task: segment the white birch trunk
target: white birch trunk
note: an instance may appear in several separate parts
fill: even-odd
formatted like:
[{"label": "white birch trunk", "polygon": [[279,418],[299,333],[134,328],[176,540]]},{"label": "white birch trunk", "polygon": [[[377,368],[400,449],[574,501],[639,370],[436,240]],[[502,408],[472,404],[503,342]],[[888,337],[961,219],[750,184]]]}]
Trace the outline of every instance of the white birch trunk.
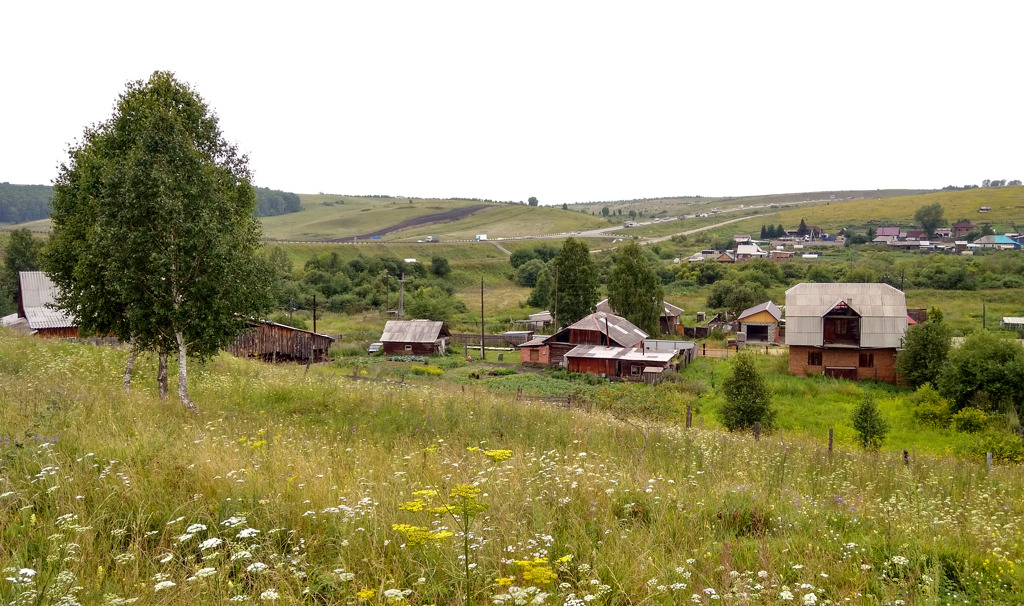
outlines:
[{"label": "white birch trunk", "polygon": [[162,401],[167,399],[169,391],[168,382],[168,356],[167,352],[162,350],[158,352],[158,371],[157,376],[159,397]]},{"label": "white birch trunk", "polygon": [[123,382],[124,395],[129,395],[130,393],[132,375],[137,353],[137,349],[133,343],[129,343],[129,352]]},{"label": "white birch trunk", "polygon": [[187,345],[185,341],[183,333],[179,331],[175,333],[176,338],[178,345],[179,369],[178,378],[178,393],[180,402],[192,413],[198,415],[199,411],[189,396],[187,390]]}]

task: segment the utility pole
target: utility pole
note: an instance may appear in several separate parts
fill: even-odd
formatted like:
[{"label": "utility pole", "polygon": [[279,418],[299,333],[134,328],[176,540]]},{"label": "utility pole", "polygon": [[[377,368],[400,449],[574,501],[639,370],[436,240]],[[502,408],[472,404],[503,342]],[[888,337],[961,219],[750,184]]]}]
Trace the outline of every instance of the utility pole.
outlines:
[{"label": "utility pole", "polygon": [[485,361],[485,334],[484,311],[484,278],[481,276],[481,289],[480,293],[481,301],[481,359]]},{"label": "utility pole", "polygon": [[313,300],[313,332],[316,333],[317,329],[317,311],[316,296],[314,293]]},{"label": "utility pole", "polygon": [[293,316],[294,304],[294,299],[290,297],[289,308],[289,324],[293,326],[292,314]]},{"label": "utility pole", "polygon": [[390,279],[389,272],[385,270],[386,285],[385,292],[386,297],[385,312],[386,315],[390,310],[389,297],[390,292],[389,277]]},{"label": "utility pole", "polygon": [[399,320],[404,320],[404,285],[406,281],[404,277],[404,271],[400,280],[399,281],[400,285],[400,289],[397,315]]},{"label": "utility pole", "polygon": [[556,263],[555,268],[554,293],[553,318],[553,325],[555,330],[557,331],[559,327],[557,318],[558,318],[557,306],[558,298],[558,267]]}]

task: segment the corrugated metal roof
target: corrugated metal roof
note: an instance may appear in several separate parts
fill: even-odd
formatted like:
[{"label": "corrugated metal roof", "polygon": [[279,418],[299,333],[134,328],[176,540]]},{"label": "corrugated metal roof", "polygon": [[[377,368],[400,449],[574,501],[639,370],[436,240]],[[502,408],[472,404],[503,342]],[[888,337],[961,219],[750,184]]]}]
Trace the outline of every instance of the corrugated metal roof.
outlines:
[{"label": "corrugated metal roof", "polygon": [[770,300],[754,306],[745,310],[738,316],[738,320],[741,321],[745,318],[765,311],[769,312],[776,320],[780,320],[782,315],[780,308]]},{"label": "corrugated metal roof", "polygon": [[[684,310],[667,302],[663,301],[662,304],[663,308],[662,317],[674,317],[682,315]],[[615,313],[610,306],[609,299],[606,298],[595,305],[596,312],[597,311],[613,314]]]},{"label": "corrugated metal roof", "polygon": [[543,336],[541,337],[536,337],[519,345],[517,345],[521,348],[526,347],[534,347],[541,346],[545,344],[548,336]]},{"label": "corrugated metal roof", "polygon": [[904,320],[907,315],[905,293],[885,283],[800,283],[786,290],[786,314],[788,319],[800,317],[821,317],[839,303],[844,302],[862,317],[897,317]]},{"label": "corrugated metal roof", "polygon": [[56,328],[71,328],[77,325],[74,316],[50,307],[55,302],[59,291],[53,283],[43,272],[36,271],[19,272],[20,289],[22,305],[25,311],[25,317],[30,327],[34,330]]},{"label": "corrugated metal roof", "polygon": [[676,356],[675,352],[647,352],[631,347],[610,347],[598,345],[578,345],[564,355],[569,358],[615,359],[633,361],[663,362],[668,363]]},{"label": "corrugated metal roof", "polygon": [[597,331],[603,333],[607,331],[609,336],[624,347],[631,347],[646,339],[649,335],[622,317],[611,313],[601,312],[596,312],[585,317],[563,330],[570,329]]},{"label": "corrugated metal roof", "polygon": [[549,321],[547,322],[553,321],[553,317],[550,311],[544,311],[528,315],[530,321]]},{"label": "corrugated metal roof", "polygon": [[441,321],[420,320],[392,320],[387,322],[380,340],[382,342],[423,343],[435,343],[443,332],[448,332]]}]

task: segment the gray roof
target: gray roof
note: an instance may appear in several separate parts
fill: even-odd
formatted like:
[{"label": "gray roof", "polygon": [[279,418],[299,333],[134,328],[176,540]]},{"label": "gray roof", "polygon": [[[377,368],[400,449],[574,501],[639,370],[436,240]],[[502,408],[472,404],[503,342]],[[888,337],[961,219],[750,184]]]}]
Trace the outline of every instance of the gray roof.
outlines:
[{"label": "gray roof", "polygon": [[743,318],[751,316],[764,311],[768,311],[776,320],[780,320],[782,315],[779,307],[770,300],[763,303],[756,305],[745,310],[738,315],[738,320],[742,321]]},{"label": "gray roof", "polygon": [[893,317],[906,318],[906,308],[905,293],[887,284],[881,283],[800,283],[786,290],[786,309],[787,319],[804,316],[821,317],[840,302],[844,302],[862,317]]},{"label": "gray roof", "polygon": [[19,272],[20,290],[20,296],[26,319],[30,327],[34,330],[54,328],[71,328],[77,325],[74,316],[49,306],[55,303],[59,291],[53,283],[43,272],[36,271]]},{"label": "gray roof", "polygon": [[611,313],[603,312],[596,312],[583,318],[577,322],[567,327],[562,331],[570,329],[596,331],[603,333],[607,332],[610,338],[624,347],[631,347],[638,344],[648,337],[649,335],[622,317]]},{"label": "gray roof", "polygon": [[541,321],[545,321],[549,322],[553,321],[553,317],[550,311],[542,311],[528,316],[530,321],[536,322]]},{"label": "gray roof", "polygon": [[416,320],[392,320],[387,322],[380,340],[382,342],[423,343],[435,343],[443,333],[446,337],[449,334],[442,321],[435,321],[415,319]]},{"label": "gray roof", "polygon": [[521,348],[528,347],[535,347],[544,345],[549,337],[550,336],[539,336],[520,344],[517,346]]},{"label": "gray roof", "polygon": [[[681,315],[685,311],[681,308],[662,300],[662,306],[663,308],[661,316],[664,317],[675,317]],[[609,299],[606,298],[595,305],[596,311],[613,314],[615,313],[610,306]]]},{"label": "gray roof", "polygon": [[642,350],[630,347],[610,347],[598,345],[579,345],[565,354],[565,357],[570,358],[619,359],[619,360],[657,362],[669,363],[675,356],[676,352],[646,352]]}]

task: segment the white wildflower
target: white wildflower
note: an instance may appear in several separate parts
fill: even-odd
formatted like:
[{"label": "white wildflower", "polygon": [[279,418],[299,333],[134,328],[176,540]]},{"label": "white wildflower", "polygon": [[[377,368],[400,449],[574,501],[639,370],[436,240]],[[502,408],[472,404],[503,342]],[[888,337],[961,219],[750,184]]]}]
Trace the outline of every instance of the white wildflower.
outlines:
[{"label": "white wildflower", "polygon": [[273,601],[278,600],[280,596],[276,591],[272,589],[268,589],[260,594],[260,599],[266,601]]},{"label": "white wildflower", "polygon": [[222,539],[215,537],[207,539],[200,544],[200,550],[204,551],[218,547],[223,543]]},{"label": "white wildflower", "polygon": [[167,580],[163,581],[157,583],[154,587],[154,592],[158,592],[165,589],[176,586],[176,584],[172,581]]}]

